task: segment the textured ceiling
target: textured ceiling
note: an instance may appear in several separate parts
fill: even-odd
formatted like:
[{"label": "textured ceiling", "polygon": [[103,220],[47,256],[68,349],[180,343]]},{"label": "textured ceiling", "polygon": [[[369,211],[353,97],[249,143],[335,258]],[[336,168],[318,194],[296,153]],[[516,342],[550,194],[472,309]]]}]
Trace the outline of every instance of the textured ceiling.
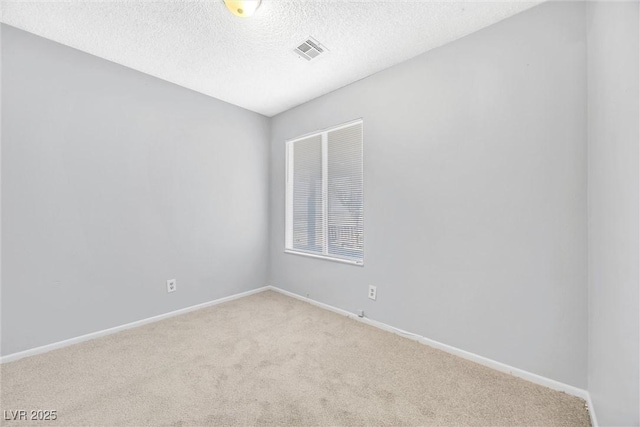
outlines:
[{"label": "textured ceiling", "polygon": [[[252,18],[238,18],[226,10],[222,0],[194,1],[94,1],[43,1],[3,0],[0,20],[10,25],[262,114],[271,116],[485,27],[531,7],[541,2],[506,1],[496,2],[468,1],[353,1],[265,0]],[[309,35],[325,45],[329,52],[310,62],[299,58],[292,50]]]}]

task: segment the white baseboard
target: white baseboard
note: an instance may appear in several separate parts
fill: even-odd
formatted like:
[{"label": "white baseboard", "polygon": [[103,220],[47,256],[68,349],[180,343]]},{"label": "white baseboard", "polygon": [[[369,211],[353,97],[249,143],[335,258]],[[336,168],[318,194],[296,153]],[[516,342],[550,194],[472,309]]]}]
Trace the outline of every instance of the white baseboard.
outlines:
[{"label": "white baseboard", "polygon": [[57,342],[0,357],[0,364],[15,361],[23,358],[40,354],[108,335],[154,322],[186,313],[237,299],[270,289],[267,285],[263,287],[240,293],[199,304],[133,322],[107,329],[87,334],[62,341]]},{"label": "white baseboard", "polygon": [[40,354],[108,335],[186,313],[237,299],[268,290],[272,290],[283,294],[364,323],[386,331],[391,332],[474,362],[502,372],[507,373],[534,383],[584,399],[587,403],[593,427],[598,426],[592,401],[588,391],[510,366],[464,350],[423,337],[365,317],[361,318],[354,313],[298,295],[294,293],[270,285],[188,307],[137,321],[58,342],[15,353],[0,357],[0,364],[15,361],[23,358]]},{"label": "white baseboard", "polygon": [[446,352],[502,372],[518,377],[536,384],[569,394],[584,399],[587,403],[593,427],[598,426],[590,396],[588,391],[517,368],[505,364],[437,341],[409,332],[394,327],[381,322],[364,317],[362,318],[351,312],[322,303],[270,285],[267,288],[283,294],[309,303],[319,307],[348,317],[383,330],[388,331],[419,342]]},{"label": "white baseboard", "polygon": [[587,396],[586,400],[591,420],[591,423],[593,427],[597,427],[599,426],[595,412],[595,409],[591,398],[590,393],[587,392]]}]

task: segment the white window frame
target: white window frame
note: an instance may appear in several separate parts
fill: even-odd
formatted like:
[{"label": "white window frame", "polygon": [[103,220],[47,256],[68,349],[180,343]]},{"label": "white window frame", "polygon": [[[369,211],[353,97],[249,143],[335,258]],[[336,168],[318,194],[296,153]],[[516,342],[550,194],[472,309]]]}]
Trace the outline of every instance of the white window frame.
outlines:
[{"label": "white window frame", "polygon": [[[365,244],[364,219],[364,128],[363,119],[361,118],[323,129],[311,132],[295,138],[291,139],[285,141],[285,247],[284,253],[304,256],[350,264],[360,266],[364,266],[364,248]],[[362,127],[362,174],[363,194],[362,198],[363,208],[363,255],[362,260],[355,260],[346,258],[342,258],[328,253],[328,217],[327,213],[328,193],[328,151],[327,136],[329,132],[352,126],[360,123]],[[294,171],[292,166],[293,162],[293,154],[291,148],[295,142],[318,135],[322,135],[322,197],[323,219],[322,223],[323,227],[323,254],[293,249],[293,184],[292,186]]]}]

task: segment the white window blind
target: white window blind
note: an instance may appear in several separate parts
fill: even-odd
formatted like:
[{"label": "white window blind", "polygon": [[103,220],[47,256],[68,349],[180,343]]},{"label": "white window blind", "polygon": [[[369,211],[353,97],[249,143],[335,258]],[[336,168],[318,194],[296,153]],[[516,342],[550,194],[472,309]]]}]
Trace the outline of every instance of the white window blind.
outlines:
[{"label": "white window blind", "polygon": [[321,252],[324,246],[323,216],[322,151],[322,137],[318,135],[298,141],[293,147],[293,184],[293,249],[312,252]]},{"label": "white window blind", "polygon": [[287,142],[286,223],[286,251],[359,264],[363,264],[364,254],[363,163],[363,122],[360,120],[292,140]]}]

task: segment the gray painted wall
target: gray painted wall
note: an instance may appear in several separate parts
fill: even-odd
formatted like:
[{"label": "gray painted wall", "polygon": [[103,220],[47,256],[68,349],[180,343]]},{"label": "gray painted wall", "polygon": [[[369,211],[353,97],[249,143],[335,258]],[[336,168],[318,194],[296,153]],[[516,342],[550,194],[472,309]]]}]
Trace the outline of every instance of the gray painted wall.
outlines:
[{"label": "gray painted wall", "polygon": [[[268,118],[7,26],[2,25],[2,43],[2,354],[9,354],[182,308],[265,285],[266,272],[268,151]],[[178,292],[167,294],[165,281],[176,277]]]},{"label": "gray painted wall", "polygon": [[639,382],[640,368],[639,337],[639,227],[639,126],[639,53],[640,49],[639,6],[637,2],[589,2],[587,8],[588,76],[589,263],[589,359],[588,386],[600,425],[639,425]]},{"label": "gray painted wall", "polygon": [[[269,284],[354,312],[361,308],[371,318],[516,367],[585,389],[587,379],[586,194],[586,82],[585,5],[577,2],[545,4],[276,116],[272,121],[270,220],[271,224]],[[361,117],[365,120],[365,267],[360,267],[284,253],[285,139]],[[367,285],[377,285],[378,301],[367,300]]]}]

